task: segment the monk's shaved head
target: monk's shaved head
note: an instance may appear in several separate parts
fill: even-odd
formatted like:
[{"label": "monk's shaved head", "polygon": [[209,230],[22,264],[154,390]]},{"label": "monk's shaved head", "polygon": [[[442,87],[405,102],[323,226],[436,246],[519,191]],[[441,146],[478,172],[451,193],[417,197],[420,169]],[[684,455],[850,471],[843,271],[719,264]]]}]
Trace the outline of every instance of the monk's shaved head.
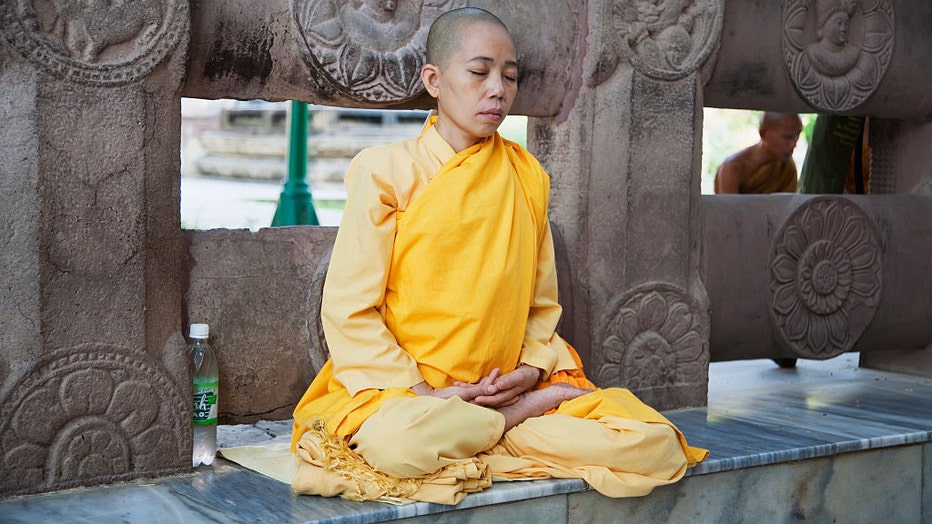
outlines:
[{"label": "monk's shaved head", "polygon": [[760,131],[764,131],[779,128],[785,119],[790,119],[802,126],[801,120],[798,114],[792,113],[765,112],[761,115],[759,127]]},{"label": "monk's shaved head", "polygon": [[445,67],[450,57],[457,48],[460,41],[460,30],[467,24],[479,22],[485,22],[494,24],[508,31],[504,23],[497,17],[489,12],[479,8],[471,7],[465,7],[446,12],[439,16],[432,24],[428,34],[427,43],[427,63],[435,65],[441,68]]}]

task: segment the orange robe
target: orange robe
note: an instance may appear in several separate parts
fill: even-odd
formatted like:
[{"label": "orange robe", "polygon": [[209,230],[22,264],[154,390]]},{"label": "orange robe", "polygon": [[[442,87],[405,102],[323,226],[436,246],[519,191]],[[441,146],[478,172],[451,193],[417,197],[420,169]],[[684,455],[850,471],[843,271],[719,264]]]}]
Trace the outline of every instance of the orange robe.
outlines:
[{"label": "orange robe", "polygon": [[[743,194],[764,194],[784,192],[795,193],[797,189],[797,171],[794,161],[792,159],[785,161],[777,160],[764,164],[740,183],[738,193]],[[718,173],[714,180],[714,191],[718,194]]]}]

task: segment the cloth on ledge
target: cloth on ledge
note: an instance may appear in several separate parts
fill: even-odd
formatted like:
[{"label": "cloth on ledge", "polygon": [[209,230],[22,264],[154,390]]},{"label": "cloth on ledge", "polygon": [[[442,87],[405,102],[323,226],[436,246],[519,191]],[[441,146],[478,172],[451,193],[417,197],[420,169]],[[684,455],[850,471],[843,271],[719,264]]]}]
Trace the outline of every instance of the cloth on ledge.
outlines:
[{"label": "cloth on ledge", "polygon": [[297,466],[295,456],[290,450],[290,439],[281,438],[262,445],[251,445],[223,448],[217,451],[221,456],[246,468],[276,480],[290,485],[297,471]]}]

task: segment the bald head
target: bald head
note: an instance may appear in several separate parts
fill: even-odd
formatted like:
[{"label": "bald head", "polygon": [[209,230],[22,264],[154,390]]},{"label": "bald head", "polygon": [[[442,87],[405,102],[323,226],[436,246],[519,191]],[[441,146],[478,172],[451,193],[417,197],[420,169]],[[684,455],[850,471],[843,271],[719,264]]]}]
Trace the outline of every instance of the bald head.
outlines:
[{"label": "bald head", "polygon": [[799,125],[801,127],[802,123],[798,114],[791,113],[765,112],[761,116],[759,130],[762,132],[779,128],[785,123],[790,123]]},{"label": "bald head", "polygon": [[497,17],[489,12],[479,8],[471,7],[465,7],[446,12],[438,17],[432,24],[428,34],[427,43],[427,63],[433,64],[441,68],[446,66],[450,57],[457,48],[460,41],[460,32],[464,26],[473,23],[482,22],[494,24],[508,31],[504,23]]}]

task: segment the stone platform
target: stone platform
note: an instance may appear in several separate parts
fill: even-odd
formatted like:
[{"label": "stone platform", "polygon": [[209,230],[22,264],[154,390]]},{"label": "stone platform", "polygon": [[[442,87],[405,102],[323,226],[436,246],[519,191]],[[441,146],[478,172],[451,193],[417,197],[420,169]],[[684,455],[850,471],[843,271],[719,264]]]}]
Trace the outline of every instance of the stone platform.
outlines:
[{"label": "stone platform", "polygon": [[[666,412],[694,445],[711,449],[710,459],[689,471],[681,483],[656,489],[645,498],[609,499],[589,489],[581,480],[566,480],[496,483],[492,489],[469,496],[455,508],[422,503],[399,506],[292,495],[289,487],[221,459],[191,475],[0,500],[0,522],[65,522],[188,523],[211,522],[363,523],[399,520],[446,522],[879,522],[901,523],[932,522],[932,379],[858,368],[858,354],[848,354],[829,361],[800,361],[796,369],[782,369],[765,360],[711,364],[709,407]],[[275,438],[288,424],[269,423],[250,428],[223,428],[221,443],[248,443]]]}]

